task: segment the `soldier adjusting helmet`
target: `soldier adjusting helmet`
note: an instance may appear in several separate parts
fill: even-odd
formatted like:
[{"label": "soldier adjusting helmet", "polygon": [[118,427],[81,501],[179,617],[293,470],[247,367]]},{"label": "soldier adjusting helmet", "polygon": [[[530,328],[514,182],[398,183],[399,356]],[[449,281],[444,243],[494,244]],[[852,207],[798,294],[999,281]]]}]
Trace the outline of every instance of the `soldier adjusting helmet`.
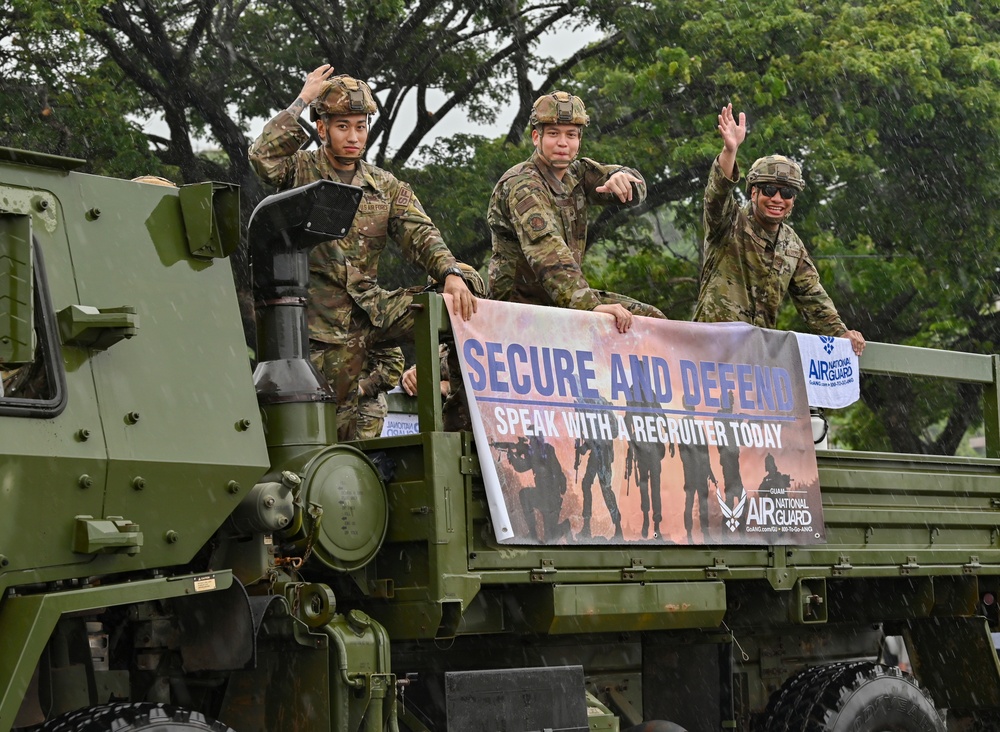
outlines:
[{"label": "soldier adjusting helmet", "polygon": [[577,96],[571,95],[564,91],[557,91],[550,94],[542,95],[534,102],[529,121],[532,128],[547,124],[566,124],[584,126],[589,124],[589,119],[583,101]]},{"label": "soldier adjusting helmet", "polygon": [[310,105],[310,119],[314,122],[324,115],[336,115],[374,114],[377,109],[373,94],[367,83],[346,75],[338,75],[329,78],[318,96]]},{"label": "soldier adjusting helmet", "polygon": [[756,160],[751,167],[746,177],[748,190],[754,185],[770,183],[780,186],[789,186],[801,192],[805,186],[800,165],[789,158],[782,155],[770,155]]}]

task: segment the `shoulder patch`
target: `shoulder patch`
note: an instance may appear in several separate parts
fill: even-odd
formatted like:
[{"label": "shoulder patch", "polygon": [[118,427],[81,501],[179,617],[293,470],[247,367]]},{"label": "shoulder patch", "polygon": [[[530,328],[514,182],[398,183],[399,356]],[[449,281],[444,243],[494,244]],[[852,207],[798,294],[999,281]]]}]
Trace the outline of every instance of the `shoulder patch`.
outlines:
[{"label": "shoulder patch", "polygon": [[529,220],[528,224],[533,231],[543,231],[546,227],[546,221],[542,216],[538,215],[533,215]]},{"label": "shoulder patch", "polygon": [[404,209],[408,207],[413,197],[412,190],[405,185],[401,187],[396,199],[395,203],[400,209]]},{"label": "shoulder patch", "polygon": [[538,204],[538,202],[534,195],[530,194],[518,202],[515,207],[516,214],[522,215]]}]

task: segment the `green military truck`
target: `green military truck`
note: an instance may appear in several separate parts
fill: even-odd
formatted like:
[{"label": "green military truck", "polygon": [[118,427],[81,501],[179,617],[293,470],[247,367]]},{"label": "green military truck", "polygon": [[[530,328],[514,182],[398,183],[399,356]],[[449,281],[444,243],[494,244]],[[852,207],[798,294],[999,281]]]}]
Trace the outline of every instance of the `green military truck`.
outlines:
[{"label": "green military truck", "polygon": [[[252,374],[228,258],[239,240],[238,190],[213,182],[173,188],[81,174],[81,161],[0,149],[0,355],[5,387],[0,406],[0,730],[466,731],[471,730],[812,730],[843,731],[987,729],[1000,701],[1000,669],[991,639],[1000,580],[1000,424],[996,357],[870,344],[861,362],[865,371],[981,383],[986,398],[986,459],[828,451],[818,453],[827,542],[811,546],[499,545],[494,538],[472,434],[442,431],[437,343],[449,330],[442,299],[433,293],[418,297],[417,355],[420,378],[419,433],[337,445],[330,390],[308,364],[303,311],[308,247],[346,232],[358,202],[356,189],[324,182],[269,198],[250,222],[258,316],[258,365]],[[914,675],[881,662],[886,636],[905,638]]]}]

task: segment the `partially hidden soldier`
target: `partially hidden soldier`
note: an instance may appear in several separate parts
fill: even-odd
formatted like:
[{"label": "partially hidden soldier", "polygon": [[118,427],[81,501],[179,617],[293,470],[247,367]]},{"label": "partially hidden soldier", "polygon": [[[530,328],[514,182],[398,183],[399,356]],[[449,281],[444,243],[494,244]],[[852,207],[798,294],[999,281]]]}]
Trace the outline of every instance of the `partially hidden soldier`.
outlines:
[{"label": "partially hidden soldier", "polygon": [[496,184],[488,206],[487,220],[492,236],[492,256],[489,269],[489,290],[492,299],[602,312],[613,315],[620,333],[631,328],[633,315],[665,318],[658,309],[625,296],[590,288],[580,268],[587,243],[588,215],[590,205],[637,205],[646,198],[646,184],[638,171],[622,166],[599,163],[589,158],[578,158],[583,128],[590,122],[581,98],[559,91],[539,97],[533,105],[530,121],[534,152],[528,160],[509,169]]},{"label": "partially hidden soldier", "polygon": [[[360,374],[358,404],[357,439],[370,439],[378,437],[382,434],[385,419],[388,414],[388,404],[385,393],[399,385],[405,362],[402,350],[398,347],[376,347],[369,350],[365,366]],[[316,352],[318,358],[323,352]]]},{"label": "partially hidden soldier", "polygon": [[746,116],[741,112],[737,123],[730,103],[720,111],[718,128],[725,146],[711,167],[704,197],[704,259],[694,320],[701,322],[743,321],[761,327],[774,329],[781,301],[788,295],[808,327],[820,335],[849,338],[856,355],[862,354],[866,342],[860,332],[848,329],[821,283],[818,272],[803,243],[786,221],[792,211],[797,196],[806,185],[799,164],[781,154],[756,159],[746,176],[750,202],[741,209],[734,195],[740,174],[735,155],[746,136]]},{"label": "partially hidden soldier", "polygon": [[[406,259],[422,266],[453,298],[453,317],[470,318],[476,309],[476,300],[467,286],[457,262],[408,184],[362,159],[368,136],[370,115],[376,112],[376,103],[367,83],[345,75],[332,76],[333,68],[326,63],[309,73],[296,101],[269,121],[249,149],[250,162],[261,179],[282,190],[326,179],[358,186],[364,194],[350,232],[341,240],[322,243],[311,250],[309,297],[307,308],[311,351],[319,353],[320,370],[334,389],[338,405],[338,439],[354,439],[358,414],[358,383],[370,348],[412,339],[413,316],[409,308],[413,294],[404,289],[388,292],[377,285],[378,260],[389,239],[397,243]],[[322,145],[317,151],[300,150],[309,137],[296,120],[308,105]]]},{"label": "partially hidden soldier", "polygon": [[[448,342],[442,342],[439,349],[441,385],[443,421],[444,431],[472,431],[471,419],[457,350],[454,346],[454,341],[450,336]],[[486,285],[478,271],[469,265],[460,262],[458,266],[462,271],[467,284],[475,296],[479,298],[487,297]],[[414,364],[404,372],[401,384],[404,391],[411,396],[417,395],[417,370]],[[432,287],[439,289],[438,283],[432,283]]]},{"label": "partially hidden soldier", "polygon": [[[560,520],[562,501],[567,489],[566,478],[554,447],[539,436],[534,435],[529,438],[521,437],[514,443],[492,443],[501,454],[505,454],[512,468],[521,473],[531,471],[534,477],[534,485],[522,487],[518,494],[521,507],[531,533],[536,540],[551,544],[566,536],[570,529],[568,519]],[[542,520],[542,534],[538,529],[538,515]]]}]

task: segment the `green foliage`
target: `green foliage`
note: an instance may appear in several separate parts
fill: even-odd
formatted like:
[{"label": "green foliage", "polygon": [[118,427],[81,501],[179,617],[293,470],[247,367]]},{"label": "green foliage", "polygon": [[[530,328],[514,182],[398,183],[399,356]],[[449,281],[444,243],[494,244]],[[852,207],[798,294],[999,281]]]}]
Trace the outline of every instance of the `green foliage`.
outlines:
[{"label": "green foliage", "polygon": [[[324,62],[372,82],[381,104],[369,144],[369,158],[409,179],[459,257],[481,266],[489,256],[489,235],[483,218],[489,194],[501,172],[529,155],[529,145],[462,135],[419,148],[443,118],[461,108],[473,122],[510,122],[513,141],[525,124],[527,107],[544,86],[566,87],[582,95],[593,118],[583,137],[583,155],[637,167],[648,180],[650,195],[644,207],[632,212],[608,210],[592,222],[593,247],[584,265],[593,284],[651,301],[676,318],[689,318],[696,291],[702,191],[708,166],[721,147],[716,128],[718,111],[728,101],[749,116],[749,135],[738,156],[744,171],[756,156],[779,151],[803,161],[808,187],[796,203],[794,226],[810,248],[845,321],[873,340],[992,353],[1000,342],[1000,211],[1000,4],[995,0],[764,0],[754,3],[690,0],[592,1],[529,5],[525,2],[358,0],[256,0],[250,3],[118,0],[0,0],[0,143],[89,158],[95,171],[126,176],[163,172],[179,180],[222,178],[242,183],[248,210],[264,195],[245,158],[250,123],[292,102],[306,72]],[[853,446],[953,451],[978,414],[977,395],[965,389],[943,392],[923,384],[888,386],[875,380],[840,431]],[[606,36],[557,69],[542,33],[557,23],[597,28]],[[162,140],[143,139],[133,119],[162,115],[170,131]],[[194,132],[210,139],[219,152],[200,157],[189,140]],[[400,110],[415,100],[416,120],[405,122]],[[802,326],[791,310],[780,319],[783,327]],[[446,94],[436,109],[427,99],[431,89]],[[517,108],[508,120],[498,116],[512,100]],[[415,274],[396,268],[405,282]]]},{"label": "green foliage", "polygon": [[[847,323],[873,340],[985,352],[994,350],[999,325],[994,305],[1000,295],[1000,243],[996,202],[1000,197],[1000,76],[1000,15],[996,2],[897,0],[885,2],[778,0],[753,4],[661,1],[641,17],[618,55],[589,61],[575,74],[574,87],[588,102],[597,125],[597,139],[587,140],[588,152],[598,158],[638,164],[652,184],[654,203],[674,209],[678,226],[696,231],[700,223],[700,192],[709,163],[721,147],[716,128],[717,111],[727,102],[748,115],[749,133],[738,158],[744,171],[757,156],[781,151],[803,161],[808,185],[796,204],[794,226],[815,255],[825,283]],[[962,434],[939,441],[928,426],[950,419],[972,425],[977,410],[964,389],[956,407],[956,391],[913,383],[903,390],[881,387],[868,393],[886,427],[880,438],[859,415],[851,443],[952,451]],[[616,258],[607,264],[627,283],[630,263]],[[802,327],[792,311],[781,318],[784,327]],[[896,403],[888,396],[902,394],[910,403]]]}]

